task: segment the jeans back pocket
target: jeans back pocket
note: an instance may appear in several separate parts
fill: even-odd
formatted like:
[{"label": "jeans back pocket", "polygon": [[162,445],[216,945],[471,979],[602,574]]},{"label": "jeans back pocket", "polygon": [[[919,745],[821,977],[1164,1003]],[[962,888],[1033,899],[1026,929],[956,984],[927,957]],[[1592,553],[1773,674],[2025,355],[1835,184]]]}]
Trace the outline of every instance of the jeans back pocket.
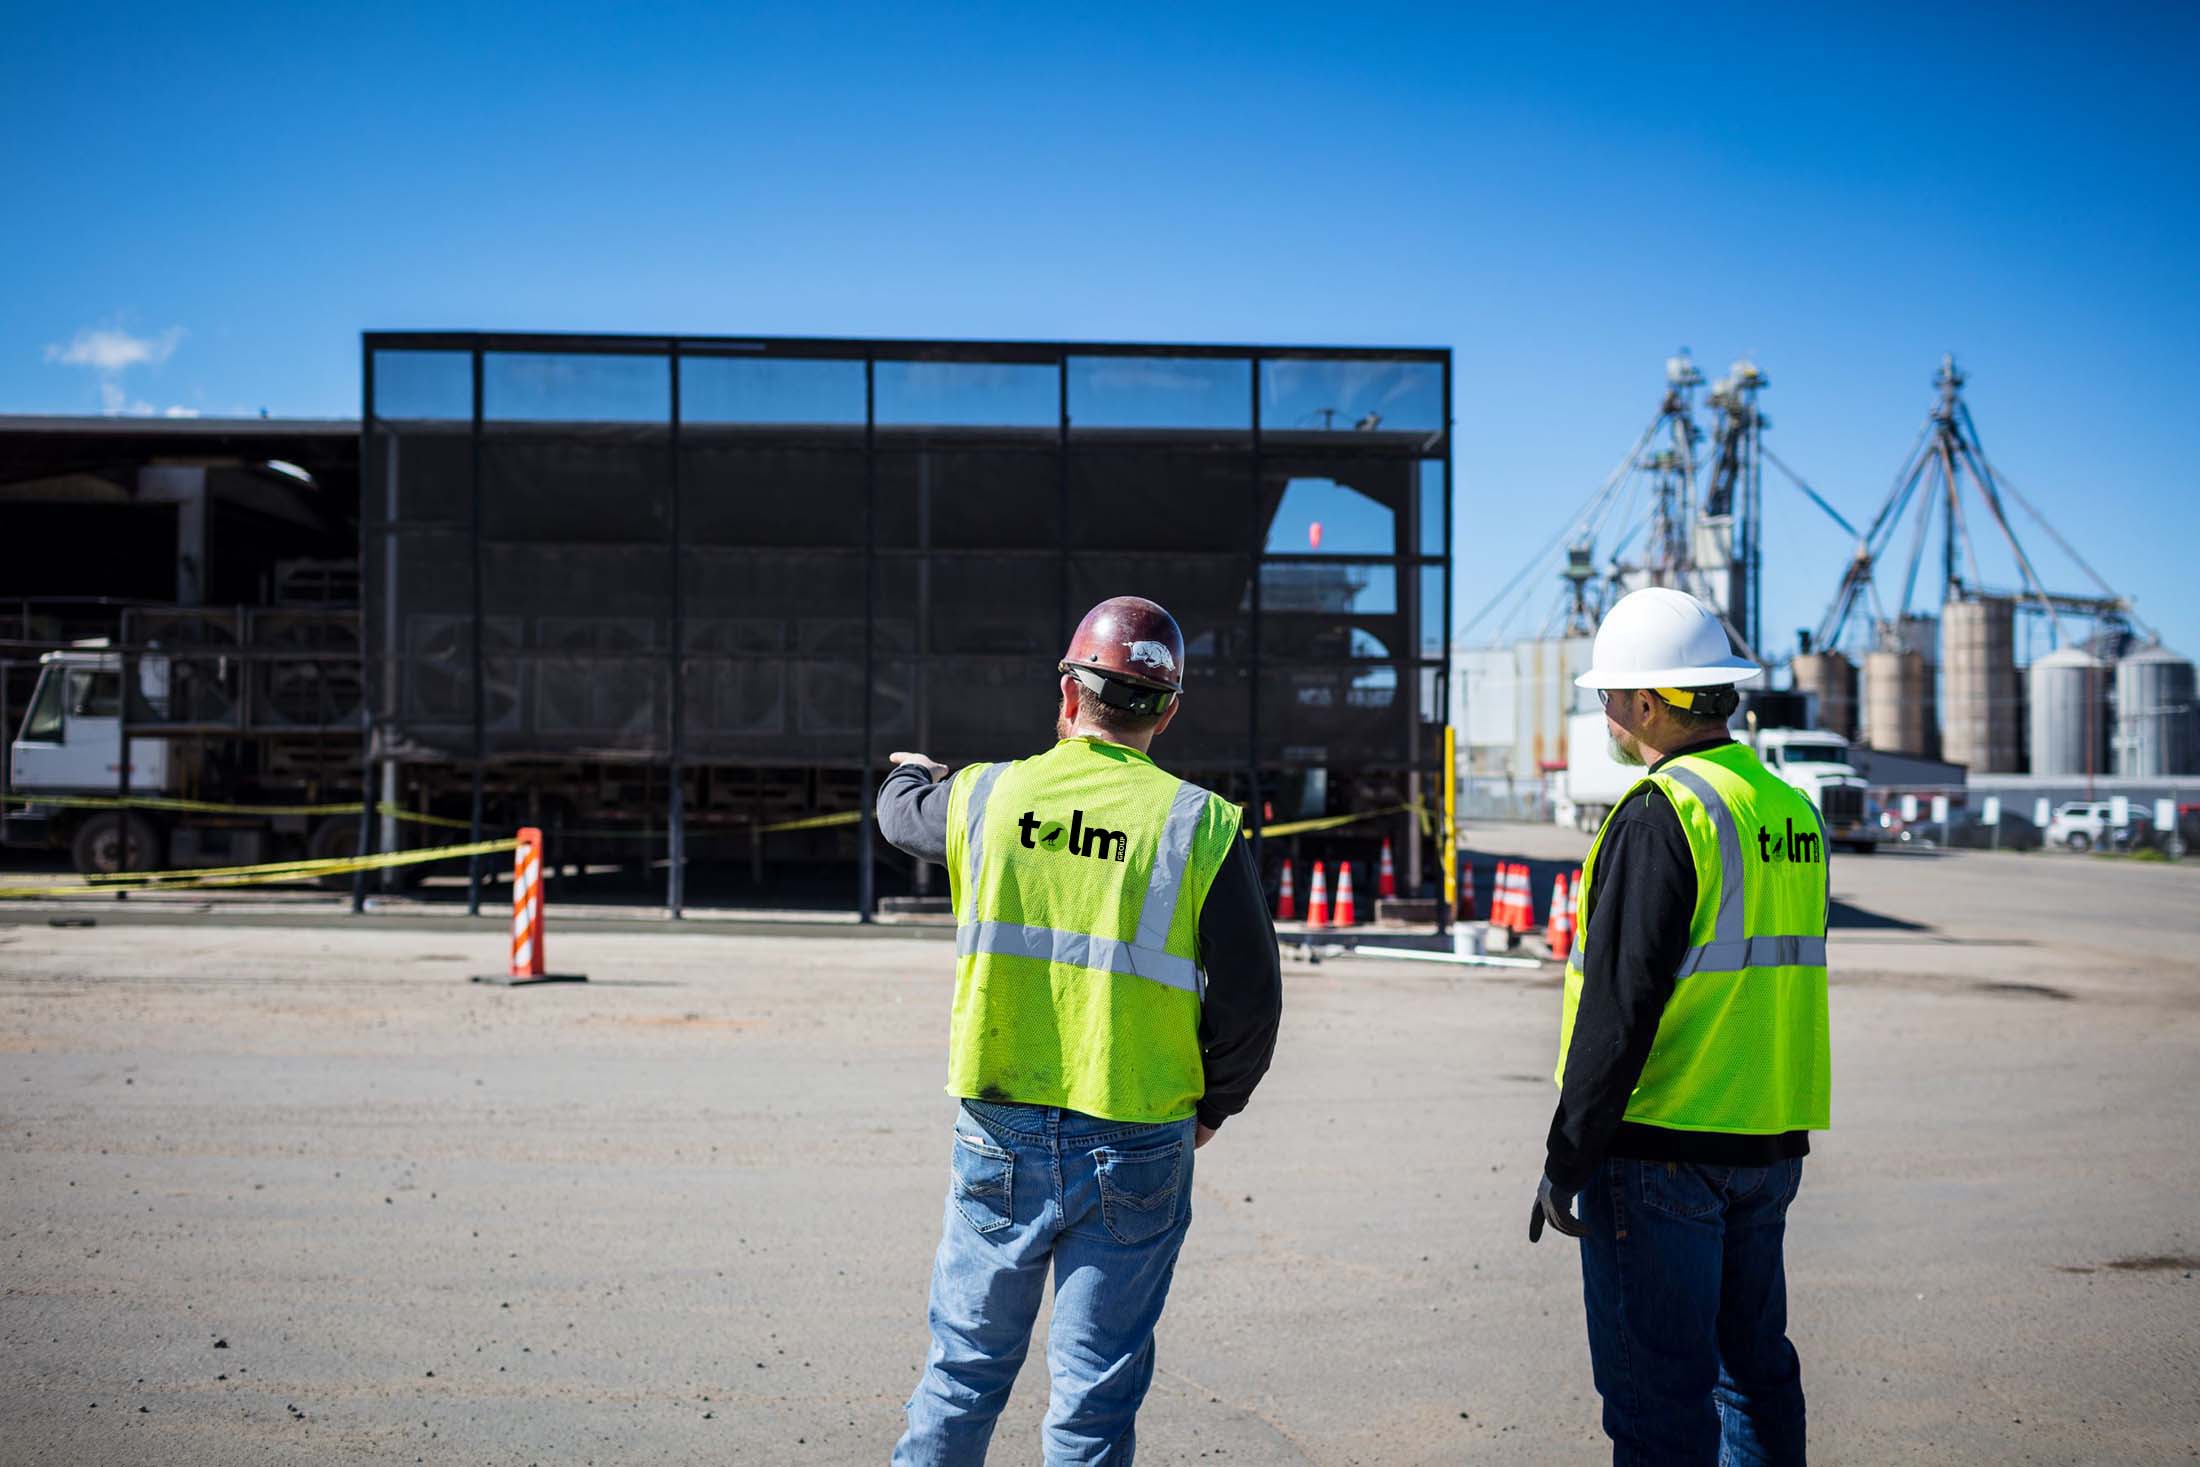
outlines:
[{"label": "jeans back pocket", "polygon": [[953,1161],[953,1194],[955,1207],[974,1230],[982,1234],[1005,1228],[1012,1220],[1014,1158],[1010,1151],[957,1130]]},{"label": "jeans back pocket", "polygon": [[1641,1204],[1670,1218],[1688,1221],[1702,1220],[1718,1214],[1725,1207],[1724,1189],[1727,1169],[1707,1167],[1690,1163],[1638,1161],[1625,1163],[1639,1169]]},{"label": "jeans back pocket", "polygon": [[1172,1226],[1178,1218],[1182,1193],[1184,1141],[1177,1141],[1156,1148],[1125,1152],[1103,1147],[1094,1152],[1103,1226],[1119,1244],[1132,1247],[1152,1240]]}]

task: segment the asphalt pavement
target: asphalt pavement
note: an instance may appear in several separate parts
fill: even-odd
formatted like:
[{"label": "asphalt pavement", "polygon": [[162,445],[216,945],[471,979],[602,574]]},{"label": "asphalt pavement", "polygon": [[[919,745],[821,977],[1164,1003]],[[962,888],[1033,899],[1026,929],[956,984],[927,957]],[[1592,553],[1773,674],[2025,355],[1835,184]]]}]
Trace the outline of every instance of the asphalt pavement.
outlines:
[{"label": "asphalt pavement", "polygon": [[[882,1463],[923,1355],[925,1281],[941,1215],[951,1104],[942,1094],[951,958],[937,937],[561,923],[552,909],[551,964],[592,981],[530,992],[468,983],[502,964],[502,924],[232,912],[143,909],[0,914],[0,1462]],[[2044,855],[1884,855],[1835,861],[1835,1130],[1818,1141],[1791,1219],[1789,1277],[1819,1463],[2178,1463],[2200,1452],[2200,869]],[[1603,1460],[1571,1243],[1524,1236],[1552,1095],[1558,974],[1463,970],[1359,958],[1288,966],[1286,1030],[1269,1082],[1198,1160],[1194,1214],[1139,1435],[1142,1463],[1587,1463]],[[1034,1462],[1046,1371],[1036,1348],[996,1439],[995,1462]],[[1480,827],[1480,850],[1565,863],[1582,843],[1565,831]]]}]

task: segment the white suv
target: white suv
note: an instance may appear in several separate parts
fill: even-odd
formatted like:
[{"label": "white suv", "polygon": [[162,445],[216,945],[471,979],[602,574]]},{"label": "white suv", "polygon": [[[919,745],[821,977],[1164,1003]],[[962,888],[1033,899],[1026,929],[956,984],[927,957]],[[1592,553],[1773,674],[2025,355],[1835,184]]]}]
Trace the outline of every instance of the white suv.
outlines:
[{"label": "white suv", "polygon": [[2120,828],[2113,823],[2113,805],[2105,801],[2064,803],[2055,809],[2045,832],[2045,844],[2082,852],[2101,846],[2116,848],[2128,843],[2138,827],[2150,824],[2143,813],[2134,807],[2130,813],[2131,827]]}]

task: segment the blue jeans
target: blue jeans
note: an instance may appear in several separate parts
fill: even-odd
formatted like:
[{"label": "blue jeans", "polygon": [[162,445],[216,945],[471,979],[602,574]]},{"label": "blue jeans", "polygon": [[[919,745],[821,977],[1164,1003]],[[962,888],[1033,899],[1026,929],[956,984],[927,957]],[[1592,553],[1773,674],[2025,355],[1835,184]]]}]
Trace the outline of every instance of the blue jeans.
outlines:
[{"label": "blue jeans", "polygon": [[983,1462],[994,1426],[1024,1360],[1051,1262],[1055,1308],[1047,1344],[1053,1391],[1042,1433],[1047,1467],[1093,1464],[1127,1467],[1134,1460],[1134,1418],[1153,1376],[1155,1332],[1190,1218],[1194,1120],[1154,1125],[1121,1123],[1059,1108],[963,1102],[954,1130],[952,1175],[930,1291],[931,1344],[924,1373],[906,1406],[908,1428],[892,1455],[893,1467],[966,1467]]},{"label": "blue jeans", "polygon": [[1580,1195],[1580,1214],[1590,1230],[1581,1247],[1592,1366],[1616,1467],[1754,1467],[1805,1462],[1805,1406],[1797,1354],[1787,1338],[1783,1244],[1787,1209],[1800,1184],[1801,1159],[1753,1168],[1608,1159]]}]

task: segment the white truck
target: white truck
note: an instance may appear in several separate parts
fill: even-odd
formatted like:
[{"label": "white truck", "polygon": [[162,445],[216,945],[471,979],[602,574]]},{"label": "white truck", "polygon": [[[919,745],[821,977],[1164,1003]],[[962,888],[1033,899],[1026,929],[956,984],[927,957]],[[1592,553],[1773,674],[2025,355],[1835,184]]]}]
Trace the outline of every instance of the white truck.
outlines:
[{"label": "white truck", "polygon": [[[1752,744],[1769,769],[1810,798],[1821,813],[1830,843],[1858,853],[1871,853],[1885,836],[1867,817],[1867,784],[1848,762],[1849,741],[1830,731],[1778,728],[1739,731],[1736,736]],[[1612,757],[1608,728],[1602,712],[1573,714],[1568,720],[1568,765],[1559,777],[1553,805],[1555,823],[1594,833],[1611,808],[1643,776],[1640,768],[1621,764]]]},{"label": "white truck", "polygon": [[[283,729],[238,729],[224,747],[176,731],[185,712],[171,688],[179,658],[143,653],[130,660],[129,794],[161,802],[118,812],[121,736],[121,655],[95,645],[46,653],[27,709],[8,746],[7,802],[0,812],[0,845],[68,850],[78,871],[87,873],[253,863],[268,860],[344,856],[356,849],[357,816],[292,814],[178,807],[179,798],[197,805],[266,801],[281,806],[359,800],[357,719],[315,726],[303,720]],[[203,659],[184,659],[187,677],[201,672]],[[232,681],[242,681],[241,668],[226,668]]]}]

